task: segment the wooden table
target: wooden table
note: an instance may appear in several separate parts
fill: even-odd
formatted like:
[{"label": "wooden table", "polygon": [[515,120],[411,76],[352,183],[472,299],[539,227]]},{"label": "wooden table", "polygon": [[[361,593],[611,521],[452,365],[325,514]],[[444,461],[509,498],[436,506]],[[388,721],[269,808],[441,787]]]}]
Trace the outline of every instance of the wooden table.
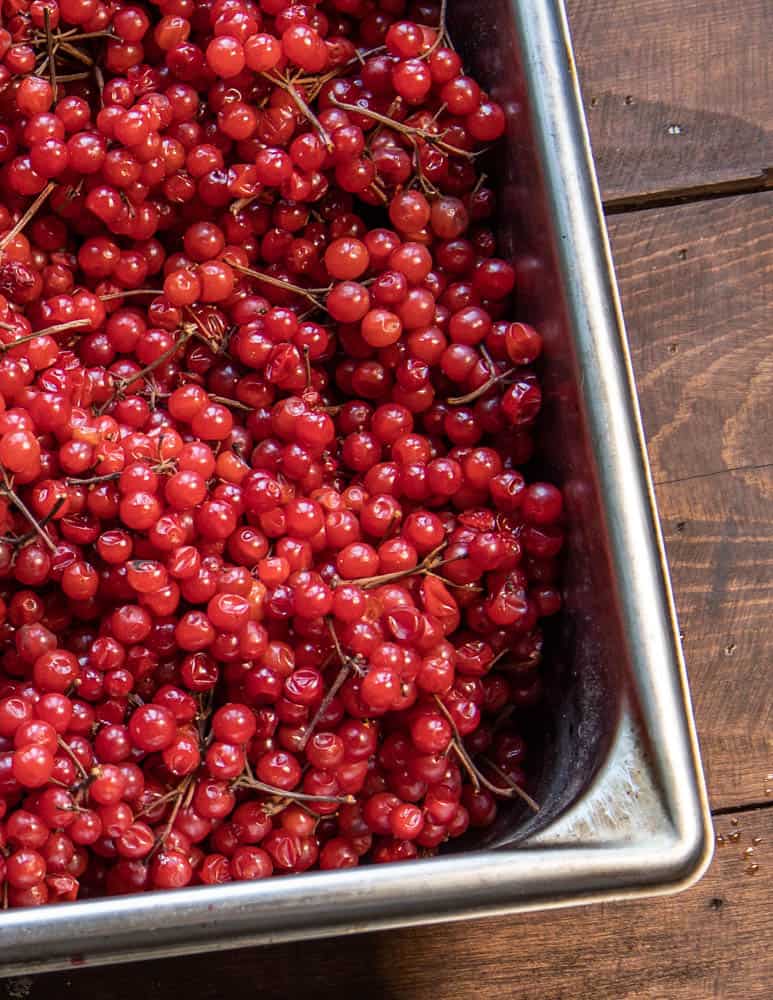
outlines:
[{"label": "wooden table", "polygon": [[251,997],[267,1000],[354,997],[449,1000],[529,1000],[770,998],[773,992],[773,593],[773,191],[767,191],[773,159],[773,78],[770,67],[773,3],[765,0],[569,0],[570,14],[586,104],[610,228],[676,594],[718,840],[722,840],[710,871],[694,889],[676,897],[259,949],[13,980],[0,989],[11,1000],[108,997],[112,1000]]}]

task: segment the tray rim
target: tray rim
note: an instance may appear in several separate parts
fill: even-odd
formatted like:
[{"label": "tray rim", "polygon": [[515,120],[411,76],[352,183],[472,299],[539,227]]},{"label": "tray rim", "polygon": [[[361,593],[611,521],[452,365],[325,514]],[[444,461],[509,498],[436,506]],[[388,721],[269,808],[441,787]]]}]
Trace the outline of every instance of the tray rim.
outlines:
[{"label": "tray rim", "polygon": [[[581,360],[586,366],[601,360],[600,370],[584,368],[582,381],[602,486],[606,501],[603,513],[612,542],[613,570],[623,602],[621,613],[633,651],[636,695],[651,753],[640,765],[653,773],[664,814],[658,829],[639,843],[631,831],[621,831],[621,842],[587,839],[572,845],[525,845],[351,871],[310,873],[288,879],[185,889],[6,912],[0,916],[0,976],[325,936],[678,892],[697,882],[712,860],[713,837],[674,605],[616,282],[583,110],[563,0],[510,0],[534,105],[529,111],[538,122],[537,139],[554,221],[561,233],[559,260]],[[613,508],[625,480],[629,504]]]}]

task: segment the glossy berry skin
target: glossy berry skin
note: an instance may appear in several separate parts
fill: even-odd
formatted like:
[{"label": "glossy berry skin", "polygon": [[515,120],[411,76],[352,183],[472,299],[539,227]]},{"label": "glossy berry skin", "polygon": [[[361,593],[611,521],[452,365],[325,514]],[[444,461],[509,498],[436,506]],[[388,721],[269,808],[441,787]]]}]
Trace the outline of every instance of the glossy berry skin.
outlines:
[{"label": "glossy berry skin", "polygon": [[[0,38],[0,236],[0,880],[8,907],[257,879],[428,857],[495,821],[500,800],[517,799],[540,763],[520,731],[543,695],[542,663],[552,619],[561,613],[563,552],[575,512],[557,485],[529,478],[540,432],[543,365],[552,363],[553,342],[517,316],[539,277],[536,262],[497,256],[497,205],[478,156],[508,129],[507,113],[466,70],[431,5],[377,4],[165,0],[152,6],[79,0],[7,3]],[[54,36],[53,66],[43,66],[48,28]],[[82,82],[72,70],[95,64],[101,72]]]}]

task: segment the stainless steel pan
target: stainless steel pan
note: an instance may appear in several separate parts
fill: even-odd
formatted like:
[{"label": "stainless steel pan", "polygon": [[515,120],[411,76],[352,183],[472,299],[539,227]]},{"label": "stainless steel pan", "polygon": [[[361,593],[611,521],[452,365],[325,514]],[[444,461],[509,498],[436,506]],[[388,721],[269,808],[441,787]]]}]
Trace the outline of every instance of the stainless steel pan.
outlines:
[{"label": "stainless steel pan", "polygon": [[0,960],[5,974],[214,949],[676,891],[698,879],[712,856],[709,820],[673,606],[622,321],[562,0],[450,0],[451,31],[469,64],[509,112],[509,139],[499,158],[503,249],[518,262],[522,318],[530,318],[546,337],[545,412],[541,453],[545,473],[564,485],[570,518],[566,611],[547,660],[548,706],[539,721],[544,761],[535,793],[543,808],[531,818],[516,810],[500,818],[493,832],[464,852],[424,861],[63,905],[0,914]]}]

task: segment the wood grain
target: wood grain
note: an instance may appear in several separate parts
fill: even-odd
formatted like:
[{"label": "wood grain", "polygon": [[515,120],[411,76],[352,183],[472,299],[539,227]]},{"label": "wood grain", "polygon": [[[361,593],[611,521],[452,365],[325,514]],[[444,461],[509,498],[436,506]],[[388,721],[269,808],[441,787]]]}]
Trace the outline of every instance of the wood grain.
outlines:
[{"label": "wood grain", "polygon": [[773,196],[773,192],[636,212],[609,219],[609,228],[655,481],[674,481],[736,467],[759,466],[773,461],[773,248]]},{"label": "wood grain", "polygon": [[773,770],[773,688],[770,677],[773,631],[773,467],[761,470],[742,470],[660,486],[657,495],[670,563],[699,735],[712,807],[722,808],[766,801],[773,804],[773,782],[765,779]]},{"label": "wood grain", "polygon": [[0,991],[7,1000],[90,1000],[94,997],[135,1000],[138,994],[150,1000],[243,998],[259,996],[261,1000],[326,1000],[366,996],[375,1000],[471,1000],[710,1000],[762,1000],[769,997],[773,971],[773,912],[768,905],[773,871],[773,810],[760,810],[717,819],[716,828],[724,840],[706,877],[682,896],[456,924],[145,963],[139,966],[102,968],[9,981]]},{"label": "wood grain", "polygon": [[767,0],[642,0],[630,4],[612,0],[568,0],[567,4],[588,119],[604,197],[611,203],[636,201],[661,196],[664,192],[687,191],[752,179],[760,182],[773,165],[773,72],[769,46],[773,31],[773,5]]},{"label": "wood grain", "polygon": [[767,678],[773,639],[773,374],[773,192],[629,213],[610,220],[610,232],[653,471],[664,528],[712,805],[718,807],[745,805],[765,800],[765,775],[773,770],[773,692]]}]

